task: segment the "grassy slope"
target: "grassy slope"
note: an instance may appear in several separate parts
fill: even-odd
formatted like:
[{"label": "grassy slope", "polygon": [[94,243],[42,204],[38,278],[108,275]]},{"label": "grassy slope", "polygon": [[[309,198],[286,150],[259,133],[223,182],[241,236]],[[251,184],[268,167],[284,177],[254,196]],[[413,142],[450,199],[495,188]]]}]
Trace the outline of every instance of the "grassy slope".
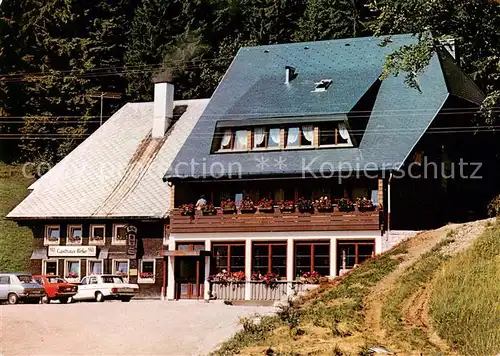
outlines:
[{"label": "grassy slope", "polygon": [[[238,333],[231,339],[224,343],[213,355],[233,355],[237,353],[261,355],[263,350],[271,346],[276,355],[302,355],[309,354],[313,355],[332,354],[344,354],[341,350],[345,350],[351,345],[344,345],[341,339],[347,336],[358,339],[363,337],[360,332],[359,327],[364,317],[363,312],[363,301],[372,286],[376,284],[395,269],[402,260],[401,256],[406,253],[406,246],[403,242],[396,248],[368,262],[363,264],[340,280],[321,286],[319,290],[313,291],[310,296],[287,308],[281,312],[279,317],[273,316],[267,316],[262,318],[260,323],[254,323],[249,319],[244,319],[242,323],[244,330]],[[364,345],[366,339],[359,342]]]},{"label": "grassy slope", "polygon": [[439,335],[450,342],[462,355],[495,355],[500,353],[500,222],[491,229],[487,229],[475,242],[471,248],[446,263],[436,276],[436,281],[430,300],[430,312]]},{"label": "grassy slope", "polygon": [[[494,228],[485,230],[471,248],[451,258],[445,250],[456,241],[458,230],[442,229],[426,233],[408,243],[403,244],[356,269],[345,278],[320,287],[307,297],[287,305],[277,315],[262,318],[260,324],[249,318],[242,319],[243,330],[222,345],[213,355],[261,355],[266,353],[276,355],[368,355],[366,347],[381,344],[389,347],[401,354],[415,354],[436,355],[460,353],[466,355],[493,355],[500,352],[500,221]],[[388,293],[382,297],[380,322],[383,332],[382,336],[367,325],[367,313],[374,312],[367,304],[368,299],[376,295],[375,288],[381,286],[387,288]],[[471,236],[469,231],[460,226],[456,228]]]},{"label": "grassy slope", "polygon": [[28,194],[27,188],[33,180],[23,177],[19,167],[15,166],[10,166],[0,163],[0,271],[26,271],[32,249],[32,236],[31,231],[27,228],[18,227],[16,223],[5,219],[5,215]]}]

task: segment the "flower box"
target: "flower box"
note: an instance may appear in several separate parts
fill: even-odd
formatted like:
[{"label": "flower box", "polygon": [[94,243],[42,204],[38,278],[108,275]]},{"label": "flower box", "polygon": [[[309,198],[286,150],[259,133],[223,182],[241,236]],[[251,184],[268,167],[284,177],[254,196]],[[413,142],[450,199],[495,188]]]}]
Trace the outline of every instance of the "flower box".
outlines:
[{"label": "flower box", "polygon": [[210,216],[218,214],[213,204],[209,204],[204,205],[201,207],[202,215],[206,216]]},{"label": "flower box", "polygon": [[179,213],[183,216],[193,216],[195,211],[195,209],[194,204],[182,204],[179,208]]},{"label": "flower box", "polygon": [[313,201],[302,198],[299,198],[297,201],[297,207],[300,213],[313,213],[314,211],[314,205]]},{"label": "flower box", "polygon": [[354,204],[350,199],[346,198],[341,198],[338,203],[338,207],[340,212],[350,212],[355,210],[355,208]]},{"label": "flower box", "polygon": [[240,212],[243,213],[254,213],[256,210],[253,200],[249,197],[245,197],[240,203]]},{"label": "flower box", "polygon": [[221,201],[221,207],[223,214],[232,214],[236,213],[236,206],[235,202],[230,199],[225,200]]},{"label": "flower box", "polygon": [[363,199],[358,198],[357,201],[358,210],[361,212],[372,211],[374,211],[376,207],[370,199],[362,198]]},{"label": "flower box", "polygon": [[264,212],[269,213],[274,212],[274,201],[271,199],[266,198],[262,198],[258,203],[258,208],[259,212]]},{"label": "flower box", "polygon": [[315,205],[318,211],[321,212],[332,212],[333,210],[333,204],[331,200],[328,197],[324,196],[325,197],[320,197],[319,199],[315,201]]},{"label": "flower box", "polygon": [[276,204],[279,206],[281,212],[294,212],[295,210],[295,202],[291,200],[286,200],[288,201],[281,201]]}]

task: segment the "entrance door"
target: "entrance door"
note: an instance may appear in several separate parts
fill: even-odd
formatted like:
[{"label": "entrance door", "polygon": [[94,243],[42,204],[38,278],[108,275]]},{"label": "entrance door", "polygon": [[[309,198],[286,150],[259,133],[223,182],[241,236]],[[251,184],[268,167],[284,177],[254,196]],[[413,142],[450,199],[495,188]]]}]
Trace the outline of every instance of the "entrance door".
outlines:
[{"label": "entrance door", "polygon": [[200,257],[177,257],[176,264],[176,291],[177,299],[202,299],[204,290],[204,265]]}]

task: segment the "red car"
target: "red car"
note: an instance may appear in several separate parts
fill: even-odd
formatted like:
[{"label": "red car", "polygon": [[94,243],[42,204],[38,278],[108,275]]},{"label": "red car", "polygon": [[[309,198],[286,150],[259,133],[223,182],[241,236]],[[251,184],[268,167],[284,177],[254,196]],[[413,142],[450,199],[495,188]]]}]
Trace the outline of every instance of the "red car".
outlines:
[{"label": "red car", "polygon": [[44,287],[46,292],[46,296],[42,298],[42,303],[50,303],[51,300],[58,300],[62,303],[68,303],[69,298],[74,296],[77,293],[78,289],[77,285],[69,283],[61,277],[54,275],[34,275],[33,277],[38,283]]}]

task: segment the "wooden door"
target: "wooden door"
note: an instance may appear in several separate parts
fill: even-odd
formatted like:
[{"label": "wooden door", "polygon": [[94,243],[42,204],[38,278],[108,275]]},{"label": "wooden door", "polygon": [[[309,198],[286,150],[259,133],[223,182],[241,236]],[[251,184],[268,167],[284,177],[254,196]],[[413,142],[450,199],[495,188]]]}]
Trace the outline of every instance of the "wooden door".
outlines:
[{"label": "wooden door", "polygon": [[178,257],[176,263],[176,277],[175,275],[177,294],[177,299],[202,299],[204,290],[204,267],[202,263],[202,259],[199,257]]}]

